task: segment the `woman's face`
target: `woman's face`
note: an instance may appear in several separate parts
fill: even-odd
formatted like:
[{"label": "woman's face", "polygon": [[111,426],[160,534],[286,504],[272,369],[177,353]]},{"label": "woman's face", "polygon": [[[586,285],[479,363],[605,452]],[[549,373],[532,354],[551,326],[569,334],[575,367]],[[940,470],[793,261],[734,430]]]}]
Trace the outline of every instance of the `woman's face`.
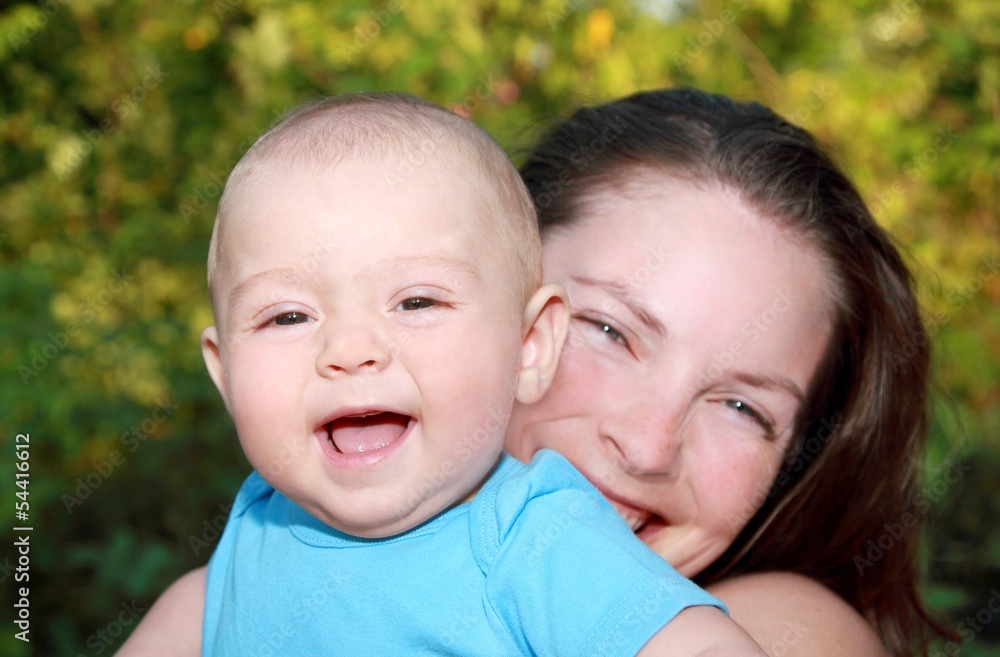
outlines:
[{"label": "woman's face", "polygon": [[731,193],[718,188],[701,189],[662,176],[655,181],[633,183],[627,192],[608,190],[595,196],[572,227],[550,234],[544,248],[545,279],[566,286],[572,312],[571,331],[550,391],[537,405],[516,406],[506,445],[516,457],[527,461],[541,447],[559,450],[593,482],[648,545],[686,576],[694,576],[718,558],[763,503],[791,439],[795,419],[831,334],[832,308],[827,277],[817,253],[769,219],[756,216]]}]

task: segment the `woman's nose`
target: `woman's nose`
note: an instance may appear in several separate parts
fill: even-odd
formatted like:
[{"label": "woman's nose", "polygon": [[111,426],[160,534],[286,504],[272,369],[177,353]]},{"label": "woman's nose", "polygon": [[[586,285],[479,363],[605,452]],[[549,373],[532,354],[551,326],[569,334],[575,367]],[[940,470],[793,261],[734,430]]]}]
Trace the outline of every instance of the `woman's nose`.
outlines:
[{"label": "woman's nose", "polygon": [[330,326],[323,334],[323,342],[317,360],[317,369],[320,374],[327,376],[340,373],[372,373],[380,371],[388,365],[391,359],[391,350],[386,346],[386,341],[377,328],[366,322],[356,321],[348,323],[340,323],[335,326]]},{"label": "woman's nose", "polygon": [[598,427],[601,440],[606,441],[615,453],[615,457],[620,459],[623,470],[633,475],[674,475],[678,469],[681,444],[681,428],[676,414],[670,414],[659,400],[649,400],[641,404],[633,404],[605,415]]}]

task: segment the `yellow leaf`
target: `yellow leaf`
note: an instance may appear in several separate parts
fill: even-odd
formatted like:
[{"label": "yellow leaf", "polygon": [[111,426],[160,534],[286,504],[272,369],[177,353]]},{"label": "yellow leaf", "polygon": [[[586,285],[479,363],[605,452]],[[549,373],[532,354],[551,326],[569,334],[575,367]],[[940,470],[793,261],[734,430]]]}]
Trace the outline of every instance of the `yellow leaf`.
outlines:
[{"label": "yellow leaf", "polygon": [[588,47],[592,53],[603,52],[608,48],[615,29],[615,23],[612,15],[606,8],[597,8],[590,13],[587,20],[587,41]]},{"label": "yellow leaf", "polygon": [[192,26],[184,31],[183,36],[183,41],[186,48],[192,51],[197,51],[202,49],[208,43],[208,38],[204,29],[199,26]]}]

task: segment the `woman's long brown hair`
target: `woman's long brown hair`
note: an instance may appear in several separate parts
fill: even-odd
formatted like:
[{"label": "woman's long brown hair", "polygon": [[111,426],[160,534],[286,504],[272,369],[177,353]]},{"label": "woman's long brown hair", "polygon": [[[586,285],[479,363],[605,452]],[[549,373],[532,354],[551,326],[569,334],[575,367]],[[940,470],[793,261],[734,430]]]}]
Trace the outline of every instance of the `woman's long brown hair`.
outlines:
[{"label": "woman's long brown hair", "polygon": [[852,183],[809,134],[757,103],[744,103],[692,89],[673,89],[641,93],[600,106],[580,109],[548,130],[520,168],[538,210],[542,232],[573,224],[590,196],[649,169],[699,185],[734,190],[749,207],[804,237],[821,254],[833,282],[834,331],[824,359],[814,376],[787,455],[759,510],[749,520],[730,548],[695,580],[704,585],[741,573],[790,570],[813,578],[836,592],[873,624],[891,655],[925,655],[934,635],[953,636],[927,609],[920,595],[919,545],[921,518],[928,506],[919,493],[918,476],[926,442],[929,338],[921,320],[911,275],[890,236],[878,225]]}]

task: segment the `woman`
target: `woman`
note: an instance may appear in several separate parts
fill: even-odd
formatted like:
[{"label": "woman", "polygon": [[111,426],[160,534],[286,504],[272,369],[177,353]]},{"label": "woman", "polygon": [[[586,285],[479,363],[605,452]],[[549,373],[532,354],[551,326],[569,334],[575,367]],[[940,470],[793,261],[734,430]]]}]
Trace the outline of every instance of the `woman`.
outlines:
[{"label": "woman", "polygon": [[925,654],[930,637],[943,629],[930,616],[918,593],[917,468],[924,450],[929,349],[906,267],[890,239],[873,219],[854,187],[808,135],[761,106],[682,88],[644,93],[579,111],[546,134],[520,168],[541,216],[545,280],[565,285],[575,321],[552,388],[540,405],[518,408],[508,434],[508,448],[523,461],[544,446],[563,452],[599,488],[651,548],[728,603],[735,618],[772,654]]},{"label": "woman", "polygon": [[[773,656],[924,654],[933,623],[917,595],[916,473],[925,439],[925,392],[929,354],[907,270],[886,234],[875,224],[853,187],[807,135],[764,108],[690,90],[648,92],[579,112],[549,131],[521,168],[541,216],[546,279],[566,286],[575,320],[556,378],[542,403],[517,408],[508,433],[508,449],[524,461],[543,446],[560,450],[596,485],[650,547],[727,603],[735,619]],[[199,636],[199,627],[183,627],[184,612],[203,598],[204,568],[177,581],[148,614],[177,641]],[[144,645],[173,654],[197,654],[197,645],[165,644],[139,631],[122,653],[141,654]],[[867,554],[867,544],[889,530],[894,543],[877,561]]]}]

